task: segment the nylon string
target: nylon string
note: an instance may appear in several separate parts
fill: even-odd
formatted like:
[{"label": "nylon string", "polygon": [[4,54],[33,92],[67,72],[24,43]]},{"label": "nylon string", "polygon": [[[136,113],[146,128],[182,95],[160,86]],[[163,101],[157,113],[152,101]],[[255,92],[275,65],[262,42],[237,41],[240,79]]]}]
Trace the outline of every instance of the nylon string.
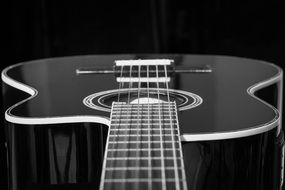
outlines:
[{"label": "nylon string", "polygon": [[[117,116],[116,118],[119,124],[118,123],[118,128],[122,127],[121,126],[121,117],[118,117],[122,115],[122,106],[119,106],[120,109],[116,116]],[[122,89],[124,85],[124,82],[120,82],[119,85],[119,91],[118,98],[118,102],[120,102],[121,87]],[[117,130],[116,135],[116,142],[118,142],[119,138],[118,137],[119,130]],[[125,66],[122,66],[120,74],[120,77],[122,77],[123,73],[123,67]],[[117,150],[120,150],[118,149],[117,148],[116,153],[115,151],[116,155],[113,156],[117,157],[118,153],[118,151]],[[124,190],[125,186],[125,183],[122,183],[122,187]],[[124,178],[126,177],[126,173],[125,171],[123,172]],[[126,163],[123,164],[126,165],[127,168],[127,160],[126,162],[125,160]],[[115,143],[117,144],[119,143]]]},{"label": "nylon string", "polygon": [[166,190],[166,186],[165,169],[164,157],[163,146],[163,141],[161,119],[161,112],[160,95],[159,78],[158,70],[158,66],[156,64],[156,70],[157,86],[157,94],[158,98],[159,118],[160,136],[160,141],[161,157],[161,168],[162,168],[161,172],[162,176],[162,190]]},{"label": "nylon string", "polygon": [[[171,106],[169,91],[168,82],[165,82],[167,94],[168,108],[169,115],[170,121],[171,130],[171,134],[172,148],[174,160],[173,158],[174,165],[175,183],[176,190],[180,190],[179,178],[178,173],[177,161],[176,156],[175,144],[174,133],[173,121],[172,117]],[[166,65],[164,65],[164,68],[165,78],[167,78],[167,72]]]},{"label": "nylon string", "polygon": [[[141,78],[140,73],[141,67],[142,66],[138,65],[138,90],[137,101],[138,99],[137,106],[137,141],[138,143],[141,139],[140,130],[140,121],[139,123],[140,117],[139,118],[140,114],[140,98]],[[137,151],[140,149],[140,145],[139,143],[136,145],[137,149],[136,154],[137,158],[141,157],[140,156],[140,151]],[[136,161],[136,167],[139,168],[140,166],[140,159],[138,159]],[[136,170],[135,174],[137,179],[138,177],[139,179],[139,170]],[[136,188],[134,189],[138,189],[139,188],[138,185],[140,184],[136,183]],[[142,119],[142,116],[141,117]]]},{"label": "nylon string", "polygon": [[[148,118],[148,164],[149,168],[148,173],[148,178],[151,179],[152,179],[152,172],[151,155],[151,133],[150,116],[150,104],[149,100],[150,96],[149,91],[149,80],[147,80],[147,101],[148,99],[147,103],[148,109],[146,110],[148,110],[147,114]],[[151,190],[152,190],[152,183],[150,179],[148,182],[148,189]],[[147,79],[149,79],[149,65],[147,65]]]}]

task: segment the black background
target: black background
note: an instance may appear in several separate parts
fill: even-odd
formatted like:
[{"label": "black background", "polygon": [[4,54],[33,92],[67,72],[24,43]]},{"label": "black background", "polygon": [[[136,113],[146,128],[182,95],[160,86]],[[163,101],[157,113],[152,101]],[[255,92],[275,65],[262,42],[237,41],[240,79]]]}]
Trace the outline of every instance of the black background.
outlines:
[{"label": "black background", "polygon": [[[128,1],[92,0],[81,1],[61,0],[11,0],[2,4],[2,32],[2,48],[4,48],[1,64],[1,69],[9,65],[28,60],[50,57],[91,54],[136,53],[182,53],[230,55],[261,59],[272,62],[284,68],[285,62],[285,31],[284,27],[285,15],[285,7],[280,0],[265,1],[261,0],[240,1],[222,0],[135,0]],[[1,174],[5,176],[5,162],[6,158],[3,147],[3,127],[0,132],[1,147],[0,145]],[[1,188],[6,189],[6,178],[1,177]]]}]

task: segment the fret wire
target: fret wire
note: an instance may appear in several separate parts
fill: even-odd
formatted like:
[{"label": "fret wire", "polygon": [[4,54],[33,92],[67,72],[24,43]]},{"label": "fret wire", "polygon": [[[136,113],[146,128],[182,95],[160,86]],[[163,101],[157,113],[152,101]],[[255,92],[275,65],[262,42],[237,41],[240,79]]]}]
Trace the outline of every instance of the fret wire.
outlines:
[{"label": "fret wire", "polygon": [[[133,104],[129,106],[126,106],[129,104],[124,104],[126,105],[122,105],[122,107],[115,107],[114,110],[115,111],[119,109],[125,109],[132,110],[136,110],[137,106],[136,105],[138,104]],[[152,108],[157,110],[159,109],[167,111],[168,109],[168,105],[164,105],[166,104],[160,106],[159,108],[158,104],[158,102],[156,106],[155,104],[151,106],[153,107]],[[138,105],[140,108],[147,109],[147,106],[145,104],[142,104]],[[171,105],[171,107],[174,111],[175,106],[173,105]]]},{"label": "fret wire", "polygon": [[[124,114],[126,115],[123,114],[119,115],[118,113],[118,116],[123,117],[130,117],[134,116],[130,114]],[[139,115],[140,118],[148,117],[146,115]],[[152,114],[151,117],[158,117],[159,115]],[[172,115],[170,118],[176,117],[175,116],[175,115]],[[170,117],[168,116],[164,116],[163,114],[163,117],[165,117],[169,118]]]},{"label": "fret wire", "polygon": [[[141,121],[141,119],[137,118],[138,119],[134,119],[130,118],[131,119],[112,119],[111,122],[114,121]],[[172,121],[172,119],[165,119],[159,118],[161,119],[152,119],[152,121],[160,121],[161,123],[161,120],[166,121]]]},{"label": "fret wire", "polygon": [[[104,183],[110,183],[115,182],[115,183],[119,182],[117,183],[135,182],[149,182],[147,181],[156,182],[175,182],[176,179],[174,178],[151,178],[153,179],[145,178],[140,178],[134,179],[136,178],[129,179],[131,178],[125,179],[121,179],[122,178],[118,179],[106,179],[105,178]],[[180,181],[186,181],[186,179],[185,178],[181,178],[181,179],[178,180]]]},{"label": "fret wire", "polygon": [[[110,144],[121,143],[131,143],[129,144],[136,143],[140,143],[141,144],[148,143],[148,141],[116,141],[114,142],[109,142]],[[158,141],[151,141],[152,144],[159,143],[163,143],[161,144],[166,143],[172,143],[172,141],[162,141],[164,142]],[[178,144],[180,142],[173,142]]]},{"label": "fret wire", "polygon": [[[112,126],[120,126],[123,124],[117,123],[112,123]],[[147,123],[142,123],[139,125],[143,126],[146,125],[144,126],[149,126],[149,124]],[[128,126],[138,126],[136,124],[128,123]],[[157,125],[158,125],[159,128],[159,124],[157,123],[152,123],[152,126]],[[164,125],[168,126],[169,125],[172,123],[164,123]],[[176,125],[175,122],[174,125]]]},{"label": "fret wire", "polygon": [[[137,131],[137,129],[130,128],[124,129],[120,128],[114,129],[115,128],[109,130],[112,131],[129,131],[127,130],[133,131],[131,130]],[[175,131],[179,131],[177,127],[176,129],[171,129],[167,128],[163,130],[167,131],[171,131],[171,130]],[[139,129],[142,131],[148,131],[149,129]],[[150,129],[152,131],[159,130],[157,129]]]},{"label": "fret wire", "polygon": [[[157,89],[158,103],[151,105],[149,102],[150,96],[149,89],[149,82],[147,82],[147,91],[148,100],[147,104],[140,104],[141,87],[140,72],[141,67],[139,65],[138,70],[139,75],[138,94],[138,100],[137,104],[130,104],[133,90],[131,91],[133,85],[131,80],[129,84],[128,99],[128,104],[112,104],[111,123],[111,127],[108,133],[108,137],[106,145],[106,152],[110,152],[112,151],[115,153],[110,154],[109,160],[121,160],[123,161],[131,159],[136,160],[148,160],[148,167],[145,167],[145,164],[139,165],[136,168],[138,172],[142,168],[148,169],[147,180],[149,189],[152,189],[152,182],[156,180],[162,183],[162,188],[166,190],[166,185],[169,175],[165,173],[165,169],[173,169],[174,172],[178,172],[178,169],[184,169],[184,167],[181,153],[181,157],[176,157],[181,151],[180,137],[178,127],[177,106],[175,102],[170,102],[168,84],[166,82],[168,104],[160,103],[160,89],[158,79],[158,66],[156,66]],[[157,170],[161,169],[161,179],[159,180],[153,176],[151,170],[148,168],[154,168],[151,163],[151,159],[160,160],[161,162],[161,167],[157,167]],[[171,182],[175,182],[175,187],[180,189],[180,181],[177,186],[177,180],[185,182],[185,172],[182,171],[183,176],[181,180],[175,175],[175,177],[171,178]],[[112,157],[112,155],[123,156],[125,154],[118,154],[119,151],[132,151],[135,153],[128,156],[132,157]],[[170,165],[172,159],[177,159],[181,161],[183,167],[177,167],[177,162],[174,160],[174,166]],[[110,146],[109,151],[107,144],[126,144],[126,150],[124,145]],[[160,137],[160,141],[151,141],[153,137]],[[130,140],[130,137],[137,137],[136,141]],[[155,153],[152,155],[153,151],[160,151],[161,155]],[[124,182],[130,182],[133,180],[123,179]],[[106,163],[103,163],[103,170],[106,169]],[[166,67],[164,65],[165,76],[167,76]],[[147,137],[145,141],[141,141],[142,137]],[[171,140],[168,140],[163,138],[166,137],[171,137]],[[178,138],[178,142],[174,142],[174,138]],[[114,179],[121,183],[122,179]],[[149,74],[148,70],[149,66],[147,64],[147,75]],[[120,89],[125,83],[120,83]],[[120,138],[125,138],[125,141],[120,141]],[[115,165],[114,161],[108,165]],[[166,151],[172,152],[174,154],[166,153]],[[123,162],[121,162],[120,166],[124,166]],[[131,168],[127,164],[126,169]],[[143,151],[148,152],[148,154],[142,153]],[[165,162],[164,164],[164,159],[170,160]],[[135,157],[130,156],[134,155],[139,154]],[[136,166],[138,162],[133,162]],[[135,116],[134,114],[136,110],[137,114]],[[136,146],[127,146],[132,144]],[[130,71],[130,79],[132,75]],[[132,118],[133,115],[137,118]],[[143,154],[140,157],[140,152]],[[168,125],[171,128],[167,128]],[[160,132],[158,134],[154,132]],[[159,144],[161,146],[155,146]],[[171,144],[173,146],[167,146]],[[149,145],[147,146],[141,146],[143,145]],[[158,116],[158,118],[153,118]]]},{"label": "fret wire", "polygon": [[[142,151],[159,151],[162,149],[158,148],[151,148],[153,149],[145,148],[137,148],[139,149],[135,148],[137,149],[127,148],[129,149],[111,149],[105,150],[109,152],[124,151],[139,151],[137,150]],[[172,148],[165,148],[162,150],[167,151],[172,151]]]},{"label": "fret wire", "polygon": [[[128,104],[120,105],[123,107],[118,107],[114,108],[114,112],[116,112],[118,110],[123,109],[127,109],[132,111],[135,110],[136,112],[137,106],[138,105],[138,107],[144,109],[142,110],[148,111],[145,109],[149,108],[145,105],[147,104],[143,104],[137,105],[139,104],[134,103],[136,104],[131,104],[129,107]],[[169,107],[168,105],[164,104],[159,107],[157,102],[156,104],[152,104],[152,109],[158,110],[160,109],[162,111],[168,111],[168,107]],[[172,109],[173,110],[175,109],[175,105],[173,104],[174,105],[170,105],[170,106]],[[142,106],[143,105],[145,106]]]},{"label": "fret wire", "polygon": [[[145,137],[138,136],[140,135],[134,136],[129,136],[125,135],[123,136],[114,136],[109,138],[111,138],[110,141],[114,141],[118,142],[125,141],[123,142],[128,141],[128,142],[131,141],[135,141],[139,142],[144,141],[148,141],[149,137],[143,136]],[[162,136],[163,141],[172,141],[173,139],[172,140],[171,136]],[[151,136],[152,141],[157,141],[161,140],[160,136]],[[177,141],[178,139],[177,135],[174,140],[174,141]]]},{"label": "fret wire", "polygon": [[[125,104],[121,106],[124,107],[129,107],[127,108],[131,107],[135,107],[136,108],[137,107],[136,104]],[[138,106],[143,107],[147,107],[147,105],[145,104],[141,104]],[[154,90],[164,90],[166,89],[160,88],[154,88]],[[154,104],[151,106],[155,107],[159,107],[159,105],[158,104]],[[115,108],[121,107],[118,105],[114,105],[114,109]],[[175,103],[171,102],[170,105],[174,106],[174,104]],[[164,105],[164,107],[166,107],[169,105]],[[135,89],[137,88],[132,88]],[[130,90],[132,90],[131,88]]]},{"label": "fret wire", "polygon": [[[118,128],[126,126],[129,127],[134,126],[138,126],[136,124],[128,123],[127,122],[121,123],[116,123],[112,122],[114,123],[111,122],[111,125],[121,124],[116,126],[121,126],[119,127]],[[163,126],[169,126],[172,124],[169,122],[165,123],[164,121],[162,128],[166,128]],[[159,122],[155,122],[157,123],[150,123],[153,125],[160,127],[159,124]],[[146,125],[146,123],[142,123],[139,125]]]},{"label": "fret wire", "polygon": [[[117,120],[115,124],[114,122],[112,123],[111,121],[111,125],[117,124],[121,124],[116,126],[122,126],[120,127],[126,126],[130,127],[131,126],[136,126],[138,125],[134,125],[130,123],[124,122],[126,123],[118,123],[119,121],[117,123]],[[167,121],[167,123],[165,122],[162,124],[168,126],[172,125],[171,124],[171,123]],[[160,126],[159,123],[160,122],[155,122],[157,123],[152,123],[150,124]],[[145,124],[143,123],[139,124],[141,125]],[[161,127],[164,128],[163,126]]]},{"label": "fret wire", "polygon": [[[110,170],[108,171],[117,170],[150,170],[151,173],[151,170],[159,170],[162,168],[160,167],[155,167],[151,166],[153,167],[106,167],[105,171],[106,170]],[[176,168],[174,167],[167,166],[169,167],[164,167],[165,170],[172,170]],[[177,167],[178,169],[182,169],[182,167]]]},{"label": "fret wire", "polygon": [[[135,134],[128,134],[124,135],[120,134],[116,134],[112,135],[109,135],[109,137],[121,137],[125,136],[130,137],[137,137],[137,135]],[[139,134],[140,137],[160,137],[160,135],[154,134],[150,134],[146,135],[142,134]],[[170,136],[170,137],[174,135],[168,134],[162,134],[163,137],[167,137]],[[175,135],[173,136],[177,136],[179,135]]]},{"label": "fret wire", "polygon": [[[149,157],[142,157],[139,156],[135,157],[107,157],[107,160],[149,160]],[[163,157],[163,159],[168,160],[181,160],[181,157]],[[161,160],[161,157],[151,157],[151,160]],[[137,166],[138,168],[140,167],[138,166]]]},{"label": "fret wire", "polygon": [[[110,132],[111,135],[118,135],[118,136],[122,135],[126,135],[130,134],[131,136],[137,134],[137,132],[139,132],[139,135],[143,135],[141,136],[143,137],[149,134],[150,131],[152,133],[152,137],[155,137],[159,135],[160,133],[160,132],[157,128],[150,130],[149,130],[146,128],[145,127],[139,130],[139,131],[136,131],[135,128],[125,128],[125,127],[123,128],[111,129]],[[171,134],[171,129],[169,128],[163,128],[163,136],[170,136]],[[178,134],[178,129],[176,129],[172,131],[175,135],[176,137]]]},{"label": "fret wire", "polygon": [[[117,112],[118,111],[124,110],[124,112],[123,114],[127,113],[126,114],[130,113],[128,114],[133,114],[135,110],[136,112],[138,107],[133,107],[131,108],[125,107],[123,108],[114,110],[114,116]],[[166,107],[156,108],[152,106],[151,105],[152,111],[153,109],[152,113],[158,113],[156,112],[161,111],[163,113],[168,113],[169,109],[169,107]],[[146,113],[147,114],[148,112],[147,107],[141,108],[143,107],[139,107],[142,111],[142,113]],[[171,111],[173,112],[175,111],[175,107],[171,108]],[[137,106],[137,103],[133,103],[136,104]],[[120,111],[119,114],[121,114]],[[164,104],[166,104],[165,102]]]},{"label": "fret wire", "polygon": [[[132,111],[137,109],[137,106],[135,106],[135,107],[133,106],[138,104],[133,104],[132,107],[124,105],[126,106],[123,106],[123,104],[121,108],[118,107],[114,108],[114,112],[115,112],[119,109],[125,109],[130,110]],[[152,109],[158,110],[160,109],[162,111],[168,111],[168,106],[166,105],[161,105],[161,107],[160,107],[157,105],[152,105]],[[143,104],[139,105],[138,105],[139,107],[146,110],[148,108],[145,106],[140,106]],[[171,105],[172,110],[174,110],[175,106],[174,108],[174,105]]]},{"label": "fret wire", "polygon": [[[137,105],[135,104],[125,104],[123,105],[114,105],[114,109],[119,108],[130,108],[135,107],[136,109]],[[159,108],[168,107],[168,105],[164,104],[166,105],[162,105],[160,106],[157,104],[152,104],[152,107],[157,108],[155,107]],[[147,108],[147,105],[145,104],[139,104],[139,107],[143,107]],[[169,104],[172,105],[174,108],[174,103],[172,102]],[[156,88],[155,90],[161,90],[160,88]]]},{"label": "fret wire", "polygon": [[[168,107],[166,106],[164,106],[160,108],[156,107],[152,107],[152,110],[155,110],[152,112],[156,112],[160,110],[162,112],[166,113],[168,112]],[[136,111],[136,108],[132,107],[133,108],[123,107],[120,109],[114,109],[114,113],[116,113],[116,111],[121,110],[125,110],[126,112],[127,113],[132,111]],[[144,113],[148,112],[147,111],[147,108],[146,107],[142,107],[144,108],[141,108]],[[170,109],[172,110],[173,111],[174,111],[174,107]],[[165,110],[166,108],[167,110]]]}]

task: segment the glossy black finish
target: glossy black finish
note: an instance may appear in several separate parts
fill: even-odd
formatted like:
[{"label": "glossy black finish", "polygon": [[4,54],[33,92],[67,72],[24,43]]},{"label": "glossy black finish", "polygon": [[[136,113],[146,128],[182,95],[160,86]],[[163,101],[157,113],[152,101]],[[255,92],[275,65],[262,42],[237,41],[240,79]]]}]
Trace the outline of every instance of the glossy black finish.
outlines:
[{"label": "glossy black finish", "polygon": [[[181,134],[221,132],[248,129],[272,120],[276,115],[271,109],[247,94],[246,89],[250,86],[278,74],[278,70],[274,67],[253,60],[240,58],[208,56],[152,55],[147,56],[141,55],[116,55],[112,56],[94,56],[72,57],[33,61],[10,70],[6,73],[12,78],[36,88],[40,93],[32,100],[12,110],[12,114],[25,117],[42,117],[76,115],[99,115],[109,117],[109,113],[89,109],[82,104],[83,98],[95,92],[118,88],[113,75],[78,76],[74,73],[76,69],[82,67],[102,67],[111,66],[115,59],[160,58],[173,58],[177,65],[210,65],[213,70],[211,74],[177,74],[172,79],[171,88],[193,92],[201,96],[204,101],[202,105],[192,110],[179,113]],[[6,129],[6,134],[8,146],[9,170],[9,190],[44,189],[98,189],[101,171],[102,158],[107,131],[107,127],[101,124],[80,123],[74,124],[38,125],[23,125],[7,122]],[[277,126],[271,130],[254,136],[225,140],[190,142],[183,142],[184,159],[189,190],[225,190],[229,189],[272,190],[279,190],[280,182],[280,147],[276,142]],[[273,85],[256,94],[277,107],[280,103],[278,97],[280,93],[280,81],[276,81]],[[4,98],[6,108],[29,96],[4,84]],[[272,90],[272,96],[267,97],[262,94],[269,94]]]},{"label": "glossy black finish", "polygon": [[280,188],[280,161],[275,160],[280,153],[275,142],[275,135],[276,131],[272,129],[272,131],[258,135],[236,139],[213,141],[194,142],[184,143],[183,145],[185,165],[188,185],[188,190],[238,190],[243,189],[276,190]]},{"label": "glossy black finish", "polygon": [[[213,72],[208,74],[193,74],[189,73],[181,74],[177,74],[171,78],[170,88],[182,90],[198,94],[203,98],[203,104],[193,109],[185,111],[180,114],[180,122],[182,134],[189,133],[202,133],[225,132],[247,129],[272,121],[277,114],[269,107],[264,105],[263,103],[248,95],[247,90],[250,86],[274,76],[279,72],[276,67],[253,60],[249,59],[217,56],[163,55],[115,55],[113,56],[85,56],[48,59],[30,62],[11,69],[6,73],[11,77],[38,90],[39,94],[31,100],[12,110],[11,114],[24,117],[46,117],[61,116],[84,115],[98,115],[109,117],[109,113],[90,109],[82,104],[82,100],[89,95],[97,92],[119,88],[114,75],[76,75],[76,69],[84,67],[98,67],[96,68],[108,67],[112,68],[114,60],[126,59],[151,58],[168,58],[173,59],[176,66],[201,66],[208,65],[212,68]],[[191,127],[188,127],[189,119],[191,120]],[[206,116],[207,119],[201,119],[201,116]]]},{"label": "glossy black finish", "polygon": [[[59,190],[98,189],[100,184],[101,166],[103,160],[104,144],[107,133],[107,127],[97,124],[81,124],[37,125],[29,126],[14,124],[9,124],[7,129],[9,157],[9,190],[32,190],[40,189]],[[276,130],[272,130],[263,134],[242,138],[226,140],[195,142],[183,142],[184,162],[188,185],[188,190],[238,190],[242,189],[257,190],[275,190],[279,189],[280,183],[279,147],[275,141]]]},{"label": "glossy black finish", "polygon": [[[75,187],[96,187],[100,180],[101,168],[104,152],[104,147],[106,139],[107,129],[100,124],[77,124],[64,125],[60,124],[46,125],[36,125],[32,126],[16,125],[11,124],[7,129],[9,161],[9,189],[38,189],[40,188],[47,189],[55,187],[64,187],[68,184],[74,184]],[[74,187],[69,187],[69,189]]]}]

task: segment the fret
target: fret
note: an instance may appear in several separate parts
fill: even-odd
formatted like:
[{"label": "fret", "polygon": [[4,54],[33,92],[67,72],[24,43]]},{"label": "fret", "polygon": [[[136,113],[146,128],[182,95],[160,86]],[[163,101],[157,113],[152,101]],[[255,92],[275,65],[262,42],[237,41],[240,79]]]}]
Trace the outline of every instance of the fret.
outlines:
[{"label": "fret", "polygon": [[[123,126],[130,126],[130,124],[135,124],[135,125],[138,129],[141,126],[143,126],[142,124],[147,124],[148,127],[149,125],[151,129],[152,125],[161,126],[163,129],[165,125],[166,126],[171,126],[176,124],[174,123],[172,123],[168,121],[165,121],[162,123],[161,124],[157,122],[158,123],[148,123],[148,121],[142,121],[138,120],[133,123],[131,123],[127,121],[123,122],[118,121],[112,122],[111,120],[111,125],[118,124],[116,125]],[[144,125],[145,126],[147,125]]]},{"label": "fret", "polygon": [[[162,181],[159,180],[155,181],[151,181],[153,180],[149,178],[147,178],[151,180],[135,181],[125,181],[119,180],[113,181],[109,181],[105,183],[104,184],[104,189],[109,190],[115,189],[118,190],[134,189],[134,190],[139,188],[140,189],[146,190],[150,189],[149,187],[154,190],[163,190],[162,185],[161,187]],[[185,190],[187,188],[182,188],[184,183],[185,183],[185,180],[177,180],[179,181],[171,180],[172,181],[168,180],[170,181],[165,181],[167,188],[167,190],[176,190],[176,183],[179,183],[179,185],[181,188],[181,190]]]},{"label": "fret", "polygon": [[[130,114],[134,115],[132,114],[137,114],[137,112],[139,112],[141,114],[148,115],[157,114],[158,111],[160,111],[162,115],[166,115],[169,114],[169,110],[156,109],[146,110],[148,109],[139,109],[140,110],[138,111],[138,109],[132,109],[124,108],[125,109],[120,109],[114,110],[114,117],[119,116],[121,115],[119,114],[124,114],[128,115]],[[174,110],[170,110],[171,112],[174,111],[173,112],[176,110],[172,109]]]},{"label": "fret", "polygon": [[138,135],[136,136],[120,135],[110,136],[109,139],[110,143],[112,141],[116,142],[125,141],[131,142],[134,141],[138,141],[142,142],[150,140],[153,142],[159,141],[168,142],[177,141],[179,140],[178,136],[173,136],[175,137],[169,136],[142,136]]},{"label": "fret", "polygon": [[[159,129],[152,129],[154,128],[146,129],[148,128],[143,129],[131,128],[124,129],[120,128],[114,128],[116,129],[112,128],[110,131],[150,131],[154,132],[158,130]],[[178,129],[174,129],[166,128],[162,130],[169,131],[178,131]]]},{"label": "fret", "polygon": [[[126,178],[130,179],[137,178],[147,178],[149,174],[148,175],[148,170],[142,170],[138,169],[140,170],[106,170],[105,179],[122,179]],[[161,170],[162,168],[155,170],[150,170],[151,172],[151,176],[154,178],[161,178]],[[166,179],[171,179],[175,177],[174,171],[173,169],[166,171]],[[182,173],[181,170],[178,174],[179,179],[183,178],[182,177]]]},{"label": "fret", "polygon": [[174,109],[175,107],[175,103],[173,102],[169,103],[158,103],[147,105],[149,104],[117,104],[113,106],[113,109],[118,109],[127,108],[131,109],[132,108],[147,108],[145,109],[151,108],[149,109],[156,108],[166,108],[168,109],[169,107]]},{"label": "fret", "polygon": [[139,120],[137,119],[143,120],[141,119],[149,120],[151,124],[151,121],[156,120],[171,120],[175,121],[176,120],[176,116],[174,115],[171,116],[167,115],[157,116],[159,115],[137,115],[133,114],[135,115],[131,115],[125,114],[127,115],[123,115],[119,116],[113,115],[113,118],[115,118],[115,120]]},{"label": "fret", "polygon": [[[129,167],[107,167],[104,169],[109,170],[137,170],[135,171],[140,170],[160,170],[163,168],[159,167],[131,167],[127,166]],[[168,170],[179,169],[183,169],[180,167],[177,168],[173,167],[166,167],[163,169]]]},{"label": "fret", "polygon": [[[112,132],[110,129],[110,134],[114,135],[117,134],[126,134],[147,135],[151,133],[151,134],[158,135],[160,134],[160,131],[156,129],[137,129],[133,128],[135,129],[112,129]],[[178,129],[163,129],[163,133],[162,136],[165,135],[171,135],[172,132],[174,135],[178,135]]]},{"label": "fret", "polygon": [[[137,157],[132,157],[128,156],[130,157],[109,157],[105,159],[108,160],[145,160],[149,159],[154,160],[159,160],[162,158],[160,157],[141,157],[143,156]],[[181,159],[181,157],[168,157],[164,156],[163,159],[169,160],[173,159],[171,160]]]},{"label": "fret", "polygon": [[[159,107],[166,106],[164,107],[169,106],[175,106],[175,102],[169,102],[167,103],[163,103],[157,104],[159,103],[153,104],[131,104],[121,103],[117,103],[114,105],[113,106],[114,108],[119,107],[130,107],[128,108],[133,107],[157,107],[161,106]],[[157,90],[159,89],[154,89]]]},{"label": "fret", "polygon": [[116,182],[120,183],[125,182],[149,182],[147,181],[156,182],[160,182],[160,184],[162,180],[166,180],[168,182],[175,182],[176,180],[180,181],[184,181],[187,179],[180,179],[170,178],[166,179],[154,178],[151,179],[147,178],[143,179],[145,178],[134,178],[130,179],[107,179],[104,181],[105,183]]},{"label": "fret", "polygon": [[[126,144],[134,144],[132,143],[136,144],[141,143],[139,144],[148,143],[150,142],[146,141],[110,141],[109,144],[123,143]],[[172,141],[162,141],[164,142],[158,141],[152,141],[149,143],[153,144],[160,143],[166,144],[173,143]],[[179,142],[174,142],[177,143]]]},{"label": "fret", "polygon": [[177,128],[177,127],[176,123],[172,123],[172,126],[171,123],[164,123],[163,126],[161,126],[157,123],[150,123],[144,122],[146,123],[139,123],[141,124],[133,123],[112,123],[112,128],[121,128],[125,127],[127,129],[131,127],[133,127],[134,129],[134,127],[138,128],[138,127],[143,129],[144,128],[148,129],[149,128],[154,129],[162,127],[163,128],[175,127]]},{"label": "fret", "polygon": [[[123,159],[106,159],[106,168],[109,167],[149,167],[151,166],[160,167],[162,162],[164,162],[164,167],[161,168],[168,167],[173,167],[178,168],[176,167],[181,167],[182,165],[181,163],[183,162],[182,159],[167,159],[161,158],[159,159],[127,159],[129,160]],[[177,163],[175,167],[174,161]]]},{"label": "fret", "polygon": [[[152,118],[153,117],[159,117],[159,115],[154,112],[156,114],[148,114],[150,115],[146,114],[141,114],[143,113],[139,114],[135,113],[137,114],[131,114],[127,112],[128,113],[124,112],[124,113],[119,113],[113,114],[113,117],[117,117],[117,116],[121,118],[122,117],[129,117],[127,118],[132,117],[148,117]],[[164,113],[166,114],[162,116],[167,117],[170,117],[171,116],[176,118],[176,115],[174,114],[172,114],[169,116],[169,113]],[[125,113],[126,113],[127,114],[123,114]]]},{"label": "fret", "polygon": [[139,148],[137,149],[144,148],[149,148],[147,149],[156,148],[171,148],[178,149],[179,147],[179,143],[175,143],[173,148],[173,146],[172,143],[163,143],[163,147],[158,143],[150,143],[150,144],[146,142],[144,143],[139,143],[141,142],[135,143],[117,143],[113,142],[115,143],[110,143],[108,144],[108,148],[113,149],[128,149],[128,148],[132,149]]},{"label": "fret", "polygon": [[[131,108],[133,109],[126,108],[123,108],[119,109],[115,109],[114,112],[115,115],[122,113],[127,114],[137,114],[137,113],[141,114],[145,114],[145,115],[149,114],[149,115],[153,114],[157,114],[158,111],[160,111],[162,115],[166,115],[170,113],[169,112],[168,108],[167,110],[163,108],[164,109],[160,108],[162,109],[157,108],[153,108],[151,109],[150,107],[150,110],[142,108]],[[172,109],[170,111],[173,112],[176,110]]]},{"label": "fret", "polygon": [[[107,156],[111,158],[118,157],[140,157],[157,157],[161,156],[161,148],[160,150],[159,148],[155,150],[151,149],[147,149],[143,151],[139,150],[134,151],[129,151],[125,149],[124,151],[120,150],[112,151],[108,150],[107,152]],[[174,157],[174,156],[173,150],[167,150],[163,149],[164,156],[167,157]],[[180,157],[181,157],[180,151],[177,151],[176,149],[176,154],[175,156]]]},{"label": "fret", "polygon": [[[106,170],[106,179],[122,179],[126,178],[130,179],[135,178],[148,178],[148,176],[149,174],[147,170]],[[151,170],[151,174],[153,178],[161,178],[160,172],[162,172],[159,170]]]},{"label": "fret", "polygon": [[112,123],[113,126],[120,126],[124,125],[129,126],[147,126],[154,127],[152,126],[160,127],[160,126],[162,127],[167,126],[172,126],[170,125],[176,126],[177,124],[178,123],[168,122],[164,122],[163,125],[164,126],[162,126],[159,124],[160,123],[155,123],[151,122],[151,120],[143,122],[142,122],[138,124],[139,123]]},{"label": "fret", "polygon": [[[135,118],[127,118],[111,119],[111,125],[112,123],[112,122],[117,121],[123,121],[134,122],[132,121],[136,122],[138,121],[142,122],[146,122],[145,123],[149,121],[143,120],[141,118],[137,118],[133,117]],[[160,117],[160,119],[158,118],[152,118],[150,119],[151,123],[149,124],[154,123],[160,124],[158,122],[153,122],[156,121],[164,121],[161,124],[162,126],[165,120],[166,121],[173,121],[169,123],[174,123],[172,122],[176,123],[176,119],[166,118]]]},{"label": "fret", "polygon": [[[110,131],[110,134],[115,136],[122,135],[132,135],[130,136],[134,135],[147,136],[156,136],[160,135],[159,133],[159,131],[155,130],[144,130],[140,129],[134,130],[124,129],[120,129],[122,130],[114,130]],[[171,130],[166,130],[165,129],[164,134],[161,135],[162,136],[171,136]],[[173,134],[174,136],[178,136],[178,131],[174,131]]]},{"label": "fret", "polygon": [[128,122],[129,121],[121,122],[119,121],[111,122],[111,125],[115,125],[120,127],[124,127],[123,126],[127,127],[132,126],[130,127],[135,128],[137,129],[142,127],[145,126],[145,128],[151,128],[152,130],[152,126],[156,126],[156,128],[160,127],[160,125],[162,129],[172,127],[170,126],[175,126],[175,123],[172,123],[168,121],[164,121],[164,122],[160,124],[161,123],[148,123],[148,121],[142,121],[138,120],[132,123]]},{"label": "fret", "polygon": [[170,103],[144,104],[131,104],[113,103],[110,121],[111,122],[104,160],[102,177],[104,186],[101,190],[116,189],[125,189],[128,187],[131,189],[136,189],[139,187],[145,189],[152,187],[153,190],[165,190],[170,188],[175,189],[186,190],[183,157],[181,146],[178,122],[177,111],[175,102]]},{"label": "fret", "polygon": [[148,121],[144,119],[145,120],[137,119],[129,119],[119,120],[115,119],[117,120],[111,120],[111,125],[118,124],[121,126],[123,125],[128,126],[131,124],[135,124],[138,127],[144,124],[146,124],[151,127],[153,125],[161,126],[163,128],[164,124],[166,126],[171,126],[176,124],[174,120],[170,120],[166,119],[164,120],[160,120],[156,119]]},{"label": "fret", "polygon": [[[125,105],[114,107],[113,108],[114,111],[120,110],[124,110],[124,109],[132,111],[138,111],[138,109],[147,111],[150,110],[148,111],[153,111],[154,109],[157,110],[161,110],[168,111],[170,107],[171,111],[174,111],[175,110],[175,106],[174,105],[172,106],[173,105],[167,106],[169,105],[164,105],[156,103],[156,104],[149,105],[151,106],[149,107],[148,108],[147,104],[129,104],[133,106],[125,106]],[[138,105],[140,106],[137,106]]]},{"label": "fret", "polygon": [[[114,134],[110,134],[109,137],[119,137],[117,136],[122,137],[139,137],[137,136],[142,137],[169,137],[174,136],[178,137],[178,135],[164,134],[160,135],[156,134],[138,134],[140,133],[136,134],[138,133],[134,134],[122,133],[118,134],[120,133],[116,133]],[[113,132],[115,132],[114,130]]]},{"label": "fret", "polygon": [[[137,148],[133,149],[109,149],[106,151],[110,152],[115,151],[113,152],[117,151],[115,152],[122,151],[150,151],[148,150],[153,151],[160,151],[160,149],[158,148],[154,148],[150,149],[146,148],[142,148],[138,149]],[[167,151],[173,151],[173,149],[171,148],[165,148],[162,150]]]}]

